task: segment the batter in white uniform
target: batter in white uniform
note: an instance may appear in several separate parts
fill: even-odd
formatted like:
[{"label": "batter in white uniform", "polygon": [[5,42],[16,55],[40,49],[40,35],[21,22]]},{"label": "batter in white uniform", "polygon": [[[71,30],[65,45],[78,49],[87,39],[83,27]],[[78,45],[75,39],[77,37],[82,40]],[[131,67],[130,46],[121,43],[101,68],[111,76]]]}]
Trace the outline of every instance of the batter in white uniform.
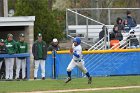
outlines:
[{"label": "batter in white uniform", "polygon": [[65,82],[65,83],[69,83],[67,82],[71,81],[71,72],[73,68],[77,66],[85,75],[86,73],[86,75],[88,78],[88,84],[91,84],[92,80],[92,76],[91,78],[87,70],[84,65],[84,62],[82,56],[83,56],[82,53],[82,48],[80,44],[81,42],[80,38],[77,37],[73,39],[73,51],[72,55],[73,53],[73,57],[70,63],[67,68],[67,71],[68,77]]}]

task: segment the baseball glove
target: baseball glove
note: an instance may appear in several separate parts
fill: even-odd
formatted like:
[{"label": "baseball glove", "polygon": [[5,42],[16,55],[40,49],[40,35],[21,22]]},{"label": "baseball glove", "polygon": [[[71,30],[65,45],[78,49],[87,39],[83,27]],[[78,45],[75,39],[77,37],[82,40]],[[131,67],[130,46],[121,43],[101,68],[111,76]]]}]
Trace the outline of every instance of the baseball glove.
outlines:
[{"label": "baseball glove", "polygon": [[70,48],[70,53],[73,53],[73,48]]}]

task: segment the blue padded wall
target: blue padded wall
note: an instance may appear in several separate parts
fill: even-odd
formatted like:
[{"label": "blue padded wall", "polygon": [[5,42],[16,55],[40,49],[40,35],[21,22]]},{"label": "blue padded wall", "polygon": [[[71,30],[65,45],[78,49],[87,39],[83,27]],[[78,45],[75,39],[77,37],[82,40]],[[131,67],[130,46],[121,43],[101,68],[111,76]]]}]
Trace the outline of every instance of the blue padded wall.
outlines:
[{"label": "blue padded wall", "polygon": [[[140,74],[140,52],[125,52],[121,53],[114,53],[96,54],[87,54],[83,56],[83,57],[85,61],[85,65],[89,72],[92,76],[102,76],[119,75],[125,75],[136,74]],[[67,77],[67,74],[66,69],[71,60],[72,56],[73,55],[67,54],[56,54],[56,74],[57,78],[63,78]],[[46,60],[46,77],[48,78],[52,78],[52,73],[53,59],[52,55],[48,55],[47,59]],[[75,68],[74,70],[73,68],[72,75],[74,77],[80,77],[84,75],[78,70],[80,69]],[[40,71],[39,69],[38,74],[40,78],[41,73],[40,75]]]}]

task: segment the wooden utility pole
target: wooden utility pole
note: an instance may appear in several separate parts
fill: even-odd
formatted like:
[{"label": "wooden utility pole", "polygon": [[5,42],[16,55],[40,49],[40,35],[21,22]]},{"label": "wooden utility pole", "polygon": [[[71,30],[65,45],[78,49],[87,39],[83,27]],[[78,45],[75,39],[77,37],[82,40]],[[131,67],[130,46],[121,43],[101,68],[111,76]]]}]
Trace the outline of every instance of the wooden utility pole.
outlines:
[{"label": "wooden utility pole", "polygon": [[8,17],[8,0],[3,0],[3,7],[4,17]]},{"label": "wooden utility pole", "polygon": [[4,16],[3,15],[3,0],[0,0],[0,17]]},{"label": "wooden utility pole", "polygon": [[52,10],[53,0],[48,0],[48,8],[51,12]]}]

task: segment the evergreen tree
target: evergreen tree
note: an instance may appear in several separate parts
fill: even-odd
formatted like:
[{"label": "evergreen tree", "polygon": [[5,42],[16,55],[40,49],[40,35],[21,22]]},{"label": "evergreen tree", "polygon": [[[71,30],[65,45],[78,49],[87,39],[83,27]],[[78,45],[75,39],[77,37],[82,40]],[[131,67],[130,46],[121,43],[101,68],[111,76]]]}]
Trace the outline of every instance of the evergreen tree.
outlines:
[{"label": "evergreen tree", "polygon": [[62,31],[58,22],[56,19],[55,14],[57,14],[52,11],[49,11],[48,9],[47,2],[48,4],[47,0],[17,0],[16,5],[16,10],[15,15],[18,16],[35,16],[35,23],[34,28],[35,38],[36,40],[37,35],[40,31],[41,34],[42,32],[43,38],[47,43],[50,43],[51,42],[53,38],[57,38],[59,39],[63,38],[63,31]]}]

